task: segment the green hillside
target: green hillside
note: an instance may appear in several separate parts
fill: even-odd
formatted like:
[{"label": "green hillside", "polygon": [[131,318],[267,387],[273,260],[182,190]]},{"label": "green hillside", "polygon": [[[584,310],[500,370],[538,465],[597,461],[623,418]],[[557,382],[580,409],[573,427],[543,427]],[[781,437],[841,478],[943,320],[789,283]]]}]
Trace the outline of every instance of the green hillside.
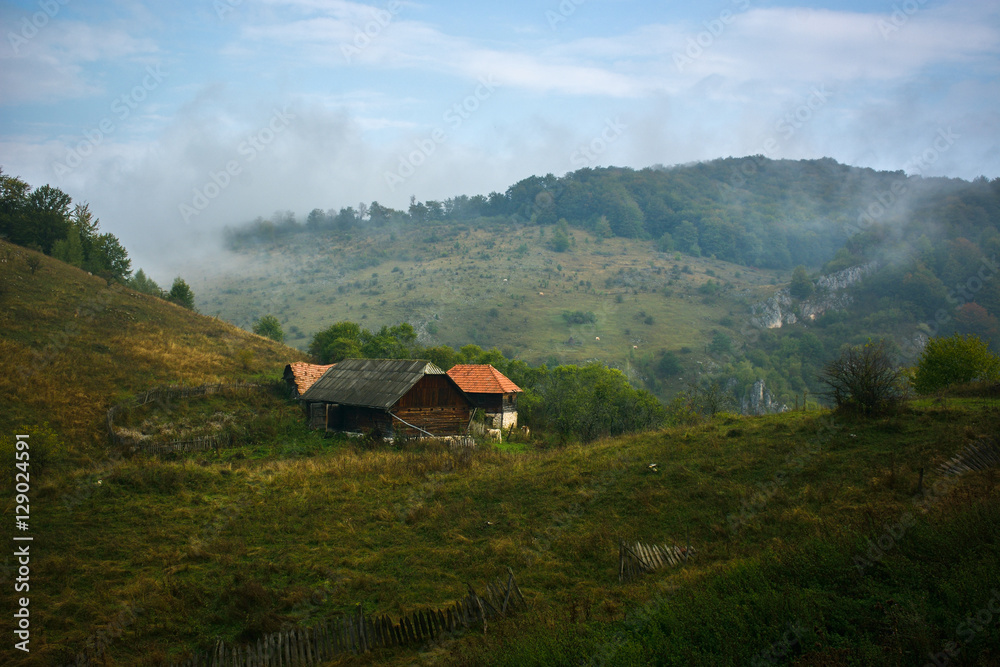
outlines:
[{"label": "green hillside", "polygon": [[[651,364],[666,351],[690,350],[684,360],[689,380],[708,359],[704,350],[717,331],[740,340],[749,304],[770,294],[787,273],[749,269],[717,260],[659,253],[647,243],[624,239],[599,240],[585,232],[572,230],[573,243],[566,252],[555,252],[545,247],[552,230],[534,227],[510,231],[488,226],[441,224],[353,238],[308,238],[270,247],[246,249],[220,263],[225,272],[206,275],[208,268],[186,268],[200,310],[248,329],[262,315],[273,314],[282,322],[288,344],[305,349],[314,333],[341,320],[357,321],[370,330],[407,321],[414,325],[423,346],[477,344],[532,363],[578,363],[595,359],[632,372],[632,379],[641,385]],[[675,389],[683,386],[684,373],[671,380]]]},{"label": "green hillside", "polygon": [[102,451],[103,441],[95,426],[103,421],[106,410],[114,402],[157,385],[180,384],[192,386],[212,382],[252,379],[266,373],[273,376],[275,367],[306,356],[217,319],[205,317],[158,298],[142,294],[31,250],[0,241],[0,362],[7,371],[0,379],[0,390],[7,399],[0,403],[0,419],[6,426],[51,429],[68,449],[83,456]]},{"label": "green hillside", "polygon": [[200,309],[246,328],[268,313],[279,318],[289,343],[304,350],[316,332],[345,319],[372,329],[410,321],[424,346],[477,344],[535,364],[602,362],[625,371],[631,381],[669,399],[692,383],[721,385],[738,407],[756,382],[763,379],[777,406],[819,395],[819,372],[846,345],[884,337],[900,363],[911,365],[929,335],[970,334],[1000,345],[1000,180],[929,179],[839,165],[832,160],[772,161],[758,156],[667,168],[581,170],[564,176],[529,177],[500,193],[411,203],[408,211],[394,211],[376,203],[337,211],[312,210],[301,224],[290,211],[226,231],[227,252],[211,267],[189,267]]},{"label": "green hillside", "polygon": [[[0,662],[12,665],[64,664],[88,647],[103,646],[106,665],[163,665],[221,641],[249,642],[271,631],[355,608],[392,613],[451,602],[508,566],[516,572],[531,609],[514,619],[491,623],[487,632],[445,638],[431,646],[343,658],[342,664],[744,664],[763,659],[809,664],[925,664],[928,655],[956,648],[967,664],[992,664],[1000,658],[1000,633],[990,609],[1000,557],[995,527],[1000,521],[995,469],[946,477],[937,468],[972,442],[988,443],[1000,430],[996,398],[945,398],[913,404],[895,417],[863,422],[817,411],[749,418],[723,414],[701,424],[579,445],[512,452],[481,446],[471,453],[430,445],[373,446],[305,431],[300,411],[274,388],[230,405],[224,400],[154,403],[132,412],[130,426],[159,432],[230,412],[241,415],[253,437],[247,445],[213,452],[148,458],[119,455],[104,444],[104,410],[116,401],[159,384],[278,379],[282,365],[300,353],[165,302],[128,291],[46,257],[31,271],[27,251],[4,244],[0,357],[7,369],[30,365],[35,374],[6,373],[1,417],[4,466],[14,463],[12,433],[32,434],[31,526],[31,655],[0,647]],[[626,585],[617,581],[618,544],[621,539],[692,544],[697,554],[683,567],[658,571]],[[11,467],[3,484],[5,517],[16,514]],[[14,573],[8,558],[3,571],[7,587]],[[922,468],[924,495],[914,497]]]}]

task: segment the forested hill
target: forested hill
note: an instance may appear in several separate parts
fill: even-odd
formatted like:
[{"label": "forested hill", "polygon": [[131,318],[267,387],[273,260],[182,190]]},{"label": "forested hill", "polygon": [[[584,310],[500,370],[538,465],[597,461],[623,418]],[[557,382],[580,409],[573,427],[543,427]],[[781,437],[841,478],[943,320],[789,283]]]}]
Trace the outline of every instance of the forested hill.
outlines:
[{"label": "forested hill", "polygon": [[441,201],[419,201],[413,198],[407,211],[394,210],[376,202],[335,210],[313,209],[302,223],[289,211],[226,232],[231,248],[303,233],[334,230],[347,233],[386,226],[478,221],[481,225],[556,224],[560,222],[605,237],[646,238],[657,242],[660,250],[708,256],[749,266],[784,269],[799,265],[817,267],[831,259],[850,237],[877,225],[898,229],[915,222],[929,238],[965,236],[979,243],[977,224],[997,217],[1000,179],[989,182],[983,177],[972,183],[957,179],[928,178],[847,166],[828,158],[816,160],[771,160],[758,155],[672,167],[582,169],[562,176],[532,176],[509,187],[504,193],[454,197]]}]

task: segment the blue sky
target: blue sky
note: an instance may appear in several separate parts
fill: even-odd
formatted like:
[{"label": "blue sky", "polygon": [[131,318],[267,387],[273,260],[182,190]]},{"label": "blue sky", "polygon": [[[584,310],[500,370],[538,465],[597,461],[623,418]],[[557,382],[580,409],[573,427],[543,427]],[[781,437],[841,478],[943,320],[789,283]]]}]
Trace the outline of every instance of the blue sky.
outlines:
[{"label": "blue sky", "polygon": [[531,174],[563,174],[583,166],[675,164],[760,153],[776,158],[834,158],[845,163],[928,175],[1000,177],[1000,9],[995,2],[763,2],[739,0],[683,4],[629,0],[575,0],[499,3],[312,0],[202,0],[187,2],[36,0],[0,3],[0,166],[34,185],[52,183],[97,211],[104,229],[120,236],[138,264],[169,272],[174,251],[195,242],[205,249],[219,228],[285,209],[299,214],[373,201],[405,209],[412,194],[421,200],[500,190]]}]

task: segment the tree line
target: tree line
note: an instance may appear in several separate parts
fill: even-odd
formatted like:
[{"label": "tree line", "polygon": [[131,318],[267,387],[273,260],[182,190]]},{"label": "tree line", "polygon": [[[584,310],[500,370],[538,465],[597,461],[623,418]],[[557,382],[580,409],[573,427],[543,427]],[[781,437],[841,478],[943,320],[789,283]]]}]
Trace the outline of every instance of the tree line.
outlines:
[{"label": "tree line", "polygon": [[100,232],[100,221],[91,210],[88,203],[73,203],[71,197],[59,189],[47,184],[34,188],[22,179],[4,173],[0,166],[0,237],[10,242],[35,250],[92,273],[126,285],[138,291],[166,299],[188,308],[194,309],[194,295],[187,283],[178,276],[169,290],[162,289],[140,269],[133,276],[132,263],[127,251],[115,235]]},{"label": "tree line", "polygon": [[[566,225],[604,237],[650,239],[661,252],[680,252],[695,256],[709,256],[749,266],[787,270],[797,265],[818,266],[829,260],[848,239],[874,223],[896,223],[906,216],[911,201],[920,203],[967,196],[970,183],[956,179],[924,179],[903,174],[842,165],[829,158],[814,160],[771,160],[757,155],[668,168],[657,166],[638,170],[627,168],[585,168],[557,177],[551,174],[526,178],[499,192],[473,196],[461,195],[440,201],[411,199],[407,210],[395,210],[376,201],[338,209],[312,209],[302,223],[288,210],[224,232],[232,249],[309,233],[353,233],[385,227],[459,222],[486,225]],[[552,243],[565,251],[564,230]]]}]

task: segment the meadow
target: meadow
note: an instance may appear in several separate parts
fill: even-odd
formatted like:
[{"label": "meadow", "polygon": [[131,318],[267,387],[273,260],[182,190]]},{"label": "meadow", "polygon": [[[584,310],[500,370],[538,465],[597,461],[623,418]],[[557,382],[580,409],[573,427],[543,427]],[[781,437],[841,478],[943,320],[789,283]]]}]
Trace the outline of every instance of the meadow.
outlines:
[{"label": "meadow", "polygon": [[[1000,404],[988,395],[944,396],[909,403],[901,414],[876,420],[858,420],[819,409],[753,418],[723,413],[697,424],[555,448],[519,443],[457,451],[434,443],[376,443],[311,432],[278,381],[282,366],[303,354],[211,318],[114,286],[46,257],[32,272],[22,250],[6,245],[0,362],[16,371],[3,376],[1,460],[13,463],[13,433],[32,433],[33,568],[31,656],[0,646],[4,665],[63,664],[99,644],[106,665],[163,665],[221,641],[236,643],[355,608],[397,614],[427,605],[444,605],[511,567],[530,609],[481,631],[449,636],[427,646],[346,657],[333,664],[763,664],[920,664],[951,646],[970,664],[992,664],[1000,657],[999,615],[986,622],[1000,559],[995,527],[1000,520],[995,469],[946,477],[937,468],[972,442],[987,442],[1000,431]],[[152,406],[134,418],[152,432],[230,412],[253,427],[254,440],[243,446],[202,453],[149,457],[111,450],[106,443],[103,414],[111,405],[154,386],[254,379],[268,387],[243,405],[207,401]],[[696,554],[683,567],[660,570],[623,585],[617,578],[619,540],[692,545]],[[14,514],[12,474],[2,486],[5,517]]]}]

